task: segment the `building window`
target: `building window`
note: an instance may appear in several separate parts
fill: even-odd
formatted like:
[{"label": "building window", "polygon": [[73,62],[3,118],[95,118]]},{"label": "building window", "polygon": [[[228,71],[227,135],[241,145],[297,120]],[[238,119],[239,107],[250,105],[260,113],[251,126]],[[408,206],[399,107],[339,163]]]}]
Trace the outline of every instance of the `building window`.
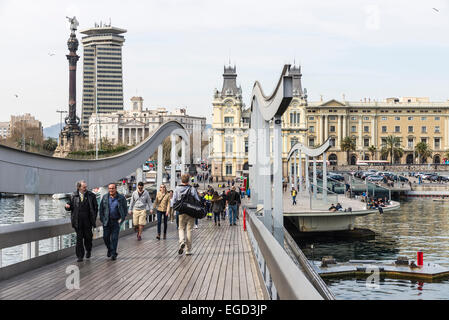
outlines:
[{"label": "building window", "polygon": [[226,123],[234,123],[234,117],[226,117],[224,118],[225,122]]},{"label": "building window", "polygon": [[386,146],[386,138],[382,138],[381,141],[381,146],[384,147]]},{"label": "building window", "polygon": [[356,126],[351,126],[351,132],[356,132]]},{"label": "building window", "polygon": [[380,119],[384,120],[387,120],[387,117],[383,117]]},{"label": "building window", "polygon": [[226,167],[226,175],[232,175],[232,164],[227,164]]},{"label": "building window", "polygon": [[400,126],[395,126],[395,131],[396,133],[400,132]]},{"label": "building window", "polygon": [[310,126],[308,131],[312,133],[314,132],[314,126]]},{"label": "building window", "polygon": [[387,132],[387,126],[382,126],[382,132],[385,133]]},{"label": "building window", "polygon": [[369,147],[369,138],[364,138],[364,145],[365,147]]},{"label": "building window", "polygon": [[335,132],[335,126],[330,126],[330,132]]},{"label": "building window", "polygon": [[312,146],[313,148],[314,144],[314,138],[309,138],[309,146]]},{"label": "building window", "polygon": [[291,141],[291,145],[290,148],[292,148],[297,142],[298,144],[298,138],[297,137],[293,137],[290,141]]},{"label": "building window", "polygon": [[248,139],[245,139],[244,144],[245,155],[247,153],[248,153],[249,148],[248,143]]},{"label": "building window", "polygon": [[[395,117],[395,120],[400,120],[400,117]],[[395,112],[396,112],[396,111],[395,110]]]},{"label": "building window", "polygon": [[312,121],[314,120],[314,116],[309,116],[309,120]]},{"label": "building window", "polygon": [[422,133],[426,133],[427,132],[426,127],[427,126],[422,126]]},{"label": "building window", "polygon": [[233,138],[226,138],[225,145],[226,143],[226,153],[232,153],[233,151]]},{"label": "building window", "polygon": [[333,147],[335,146],[335,138],[330,138],[329,143],[330,141],[330,146]]},{"label": "building window", "polygon": [[408,131],[409,133],[413,132],[413,126],[408,126]]},{"label": "building window", "polygon": [[425,115],[424,117],[421,117],[422,122],[423,121],[427,120],[426,119]]},{"label": "building window", "polygon": [[356,118],[357,117],[353,116],[352,115],[351,120],[356,120]]},{"label": "building window", "polygon": [[435,126],[435,133],[440,133],[440,127],[439,126]]},{"label": "building window", "polygon": [[408,117],[408,120],[413,120],[413,117]]},{"label": "building window", "polygon": [[329,116],[329,120],[336,120],[336,116]]},{"label": "building window", "polygon": [[412,149],[414,145],[414,139],[412,138],[408,138],[408,148]]},{"label": "building window", "polygon": [[427,144],[427,138],[421,138],[421,142],[422,142]]},{"label": "building window", "polygon": [[369,117],[365,116],[364,119],[365,120],[369,120]]},{"label": "building window", "polygon": [[435,149],[439,149],[440,147],[440,138],[434,138],[434,147]]},{"label": "building window", "polygon": [[440,120],[440,117],[435,117],[436,122],[437,121]]},{"label": "building window", "polygon": [[364,132],[369,132],[369,126],[364,126]]}]

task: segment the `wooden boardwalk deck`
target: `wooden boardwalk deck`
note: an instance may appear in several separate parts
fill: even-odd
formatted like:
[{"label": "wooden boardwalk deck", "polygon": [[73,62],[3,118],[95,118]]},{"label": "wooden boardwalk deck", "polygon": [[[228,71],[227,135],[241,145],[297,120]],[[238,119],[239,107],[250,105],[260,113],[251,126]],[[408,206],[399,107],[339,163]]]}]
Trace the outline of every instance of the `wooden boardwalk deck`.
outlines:
[{"label": "wooden boardwalk deck", "polygon": [[[170,223],[166,240],[156,240],[156,226],[144,230],[142,241],[138,242],[134,234],[119,239],[118,256],[115,262],[106,257],[106,249],[103,244],[93,248],[91,259],[77,263],[75,255],[57,262],[4,281],[0,283],[0,299],[35,299],[54,300],[83,299],[96,300],[125,299],[142,300],[150,299],[159,300],[217,300],[228,299],[233,300],[264,299],[262,284],[259,280],[257,267],[246,232],[242,230],[241,221],[235,226],[230,227],[228,221],[222,221],[221,227],[215,226],[213,222],[202,219],[198,229],[193,229],[193,256],[178,255],[178,235],[175,223]],[[66,289],[66,268],[71,265],[79,266],[80,273],[80,289]]]}]

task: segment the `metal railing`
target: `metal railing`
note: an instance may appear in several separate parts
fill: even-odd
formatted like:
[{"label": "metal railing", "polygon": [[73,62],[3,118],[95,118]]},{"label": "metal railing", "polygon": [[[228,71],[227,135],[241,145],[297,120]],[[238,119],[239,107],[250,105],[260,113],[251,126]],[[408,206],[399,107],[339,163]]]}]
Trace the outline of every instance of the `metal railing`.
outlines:
[{"label": "metal railing", "polygon": [[[73,230],[70,218],[63,218],[36,222],[15,224],[4,226],[0,226],[0,281],[16,275],[56,261],[74,254],[73,248],[76,239],[74,230]],[[2,265],[2,261],[3,249],[22,245],[26,248],[30,247],[31,242],[50,239],[53,250],[42,255],[39,254],[39,250],[36,251],[37,255],[28,259],[22,257],[21,261],[5,266]],[[132,217],[128,214],[120,229],[120,236],[124,236],[133,232]],[[100,220],[97,220],[95,230],[93,234],[93,241],[94,245],[102,243],[103,228]],[[147,216],[147,227],[155,225],[155,215],[151,214]]]},{"label": "metal railing", "polygon": [[323,298],[317,290],[302,272],[260,220],[256,214],[252,209],[246,208],[247,212],[248,226],[248,235],[266,288],[270,299],[276,300],[280,299],[285,300],[322,300]]},{"label": "metal railing", "polygon": [[[330,191],[332,190],[327,190],[327,195],[325,199],[323,194],[324,188],[321,186],[310,183],[309,198],[309,205],[310,209],[317,210],[328,210],[328,205],[331,204],[335,204],[339,202],[338,197],[339,196],[337,193]],[[317,190],[316,195],[316,197],[313,191],[314,186]]]}]

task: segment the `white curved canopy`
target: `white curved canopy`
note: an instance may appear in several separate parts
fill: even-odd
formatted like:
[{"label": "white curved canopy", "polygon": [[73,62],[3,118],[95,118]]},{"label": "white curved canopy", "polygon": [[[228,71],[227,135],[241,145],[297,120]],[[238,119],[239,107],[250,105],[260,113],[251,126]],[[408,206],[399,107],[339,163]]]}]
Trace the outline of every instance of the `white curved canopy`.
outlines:
[{"label": "white curved canopy", "polygon": [[257,103],[257,106],[264,120],[267,121],[271,120],[276,115],[282,115],[285,111],[289,105],[291,101],[293,96],[292,77],[287,75],[290,69],[290,65],[284,65],[280,78],[272,94],[268,97],[264,95],[262,88],[259,82],[257,80],[254,85],[251,98],[252,104],[256,99]]},{"label": "white curved canopy", "polygon": [[330,139],[327,139],[322,145],[316,148],[311,148],[307,147],[300,143],[299,142],[294,145],[291,149],[288,155],[287,160],[288,162],[295,151],[300,151],[310,157],[316,157],[323,154],[326,151],[331,147],[330,143]]},{"label": "white curved canopy", "polygon": [[85,180],[90,188],[102,186],[120,179],[128,175],[142,165],[157,149],[164,139],[172,134],[178,135],[189,144],[189,136],[182,125],[176,121],[169,121],[160,126],[153,134],[131,150],[119,155],[97,160],[76,160],[52,157],[22,151],[4,146],[0,146],[0,192],[6,192],[24,194],[42,194],[67,193],[75,190],[76,181]]}]

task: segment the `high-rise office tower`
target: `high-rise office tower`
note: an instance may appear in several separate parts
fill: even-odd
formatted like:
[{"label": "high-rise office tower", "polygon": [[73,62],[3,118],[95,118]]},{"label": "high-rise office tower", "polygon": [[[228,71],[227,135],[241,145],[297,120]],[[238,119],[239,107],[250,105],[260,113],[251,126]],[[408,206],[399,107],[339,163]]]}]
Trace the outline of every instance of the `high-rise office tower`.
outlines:
[{"label": "high-rise office tower", "polygon": [[125,30],[100,23],[91,28],[81,31],[81,33],[87,35],[82,38],[82,42],[84,49],[83,92],[82,109],[82,129],[87,136],[90,115],[97,112],[97,103],[99,113],[108,113],[123,110],[123,84],[122,61],[122,48],[125,38],[121,35],[127,31]]}]

